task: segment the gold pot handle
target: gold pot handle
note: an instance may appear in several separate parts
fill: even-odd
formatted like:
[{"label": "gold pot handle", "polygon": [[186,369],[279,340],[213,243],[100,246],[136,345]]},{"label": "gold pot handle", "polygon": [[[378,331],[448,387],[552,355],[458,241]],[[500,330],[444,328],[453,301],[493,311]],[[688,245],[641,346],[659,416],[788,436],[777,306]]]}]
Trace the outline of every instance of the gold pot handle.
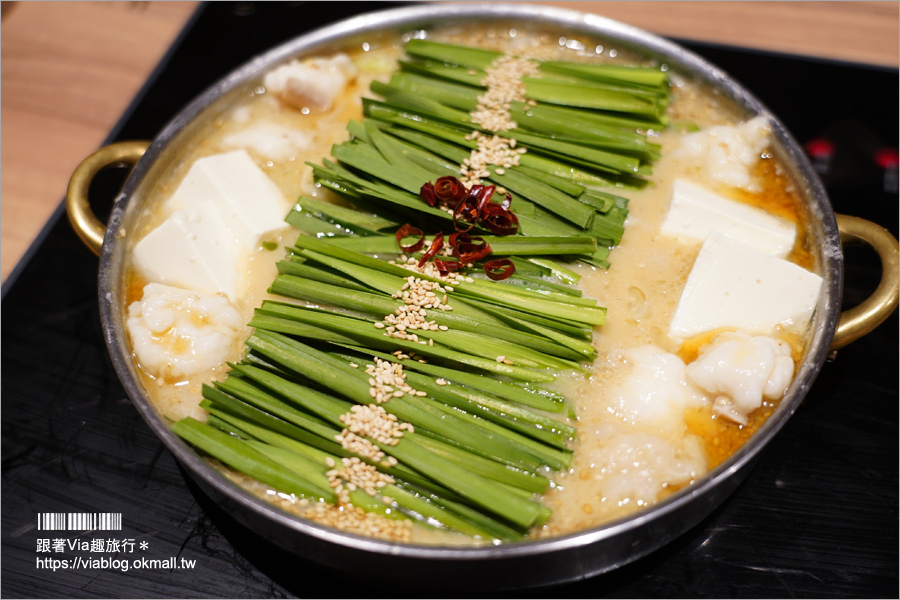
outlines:
[{"label": "gold pot handle", "polygon": [[66,196],[66,207],[69,220],[79,237],[96,255],[100,255],[102,245],[107,225],[97,218],[90,206],[89,199],[89,188],[95,176],[103,169],[114,166],[135,165],[151,144],[146,141],[126,141],[108,145],[93,153],[78,165],[70,178]]},{"label": "gold pot handle", "polygon": [[873,330],[891,315],[898,305],[898,264],[898,241],[887,230],[872,222],[852,216],[836,215],[841,243],[861,242],[870,246],[877,252],[882,264],[882,276],[879,284],[873,294],[859,305],[841,313],[831,346],[831,350],[836,350],[860,338]]}]

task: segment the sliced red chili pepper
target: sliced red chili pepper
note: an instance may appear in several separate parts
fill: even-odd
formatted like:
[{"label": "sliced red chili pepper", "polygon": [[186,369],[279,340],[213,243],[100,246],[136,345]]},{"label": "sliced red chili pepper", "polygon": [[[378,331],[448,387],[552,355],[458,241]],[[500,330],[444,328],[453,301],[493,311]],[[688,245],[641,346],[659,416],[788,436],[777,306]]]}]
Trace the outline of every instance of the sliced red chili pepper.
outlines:
[{"label": "sliced red chili pepper", "polygon": [[513,275],[515,271],[515,267],[513,263],[510,259],[497,259],[484,263],[484,270],[487,276],[492,280],[496,281],[503,280]]},{"label": "sliced red chili pepper", "polygon": [[[453,211],[453,224],[456,232],[465,234],[481,222],[496,235],[512,235],[518,232],[519,225],[517,217],[509,210],[512,200],[511,194],[507,193],[500,205],[490,202],[497,186],[477,184],[468,189],[459,179],[453,176],[442,176],[433,184],[425,183],[420,190],[420,197],[431,206],[450,207]],[[451,244],[455,249],[456,245],[451,237]]]},{"label": "sliced red chili pepper", "polygon": [[469,193],[470,196],[474,196],[477,200],[477,211],[480,217],[481,216],[486,206],[489,205],[495,189],[495,186],[473,185]]},{"label": "sliced red chili pepper", "polygon": [[458,271],[463,267],[463,263],[453,260],[435,259],[434,262],[435,267],[442,273],[453,272]]},{"label": "sliced red chili pepper", "polygon": [[[404,224],[396,233],[396,238],[399,246],[404,253],[411,253],[419,251],[424,246],[425,240],[425,235],[422,230],[409,224]],[[419,237],[418,241],[409,245],[404,245],[403,240],[408,237]]]},{"label": "sliced red chili pepper", "polygon": [[458,232],[468,232],[474,227],[478,220],[479,214],[477,208],[477,198],[469,194],[464,200],[459,202],[454,210],[453,217],[453,221],[454,229]]},{"label": "sliced red chili pepper", "polygon": [[435,236],[429,248],[420,259],[418,263],[418,267],[422,267],[426,262],[434,257],[443,247],[443,232],[438,232]]},{"label": "sliced red chili pepper", "polygon": [[459,258],[461,261],[467,264],[479,261],[491,254],[492,249],[489,245],[485,245],[485,247],[481,249],[468,252],[464,250],[460,251]]},{"label": "sliced red chili pepper", "polygon": [[460,259],[460,261],[467,264],[481,260],[490,254],[492,250],[488,243],[482,237],[478,236],[473,237],[466,233],[462,233],[455,239],[456,243],[453,247],[453,255]]},{"label": "sliced red chili pepper", "polygon": [[485,207],[482,217],[482,222],[492,233],[502,236],[514,235],[518,230],[519,225],[518,220],[515,214],[503,208],[501,205],[492,204]]},{"label": "sliced red chili pepper", "polygon": [[451,234],[449,238],[449,243],[454,252],[454,257],[456,254],[456,249],[459,244],[463,244],[472,243],[473,239],[477,239],[484,242],[483,238],[477,236],[474,238],[467,232],[456,232]]},{"label": "sliced red chili pepper", "polygon": [[458,243],[471,240],[471,236],[467,233],[461,232],[454,232],[448,237],[449,244],[454,251]]},{"label": "sliced red chili pepper", "polygon": [[420,192],[420,196],[429,206],[434,207],[437,201],[434,185],[428,181],[421,187]]},{"label": "sliced red chili pepper", "polygon": [[441,205],[455,208],[457,204],[467,196],[468,192],[466,188],[459,179],[453,176],[444,176],[437,179],[433,187],[435,196]]}]

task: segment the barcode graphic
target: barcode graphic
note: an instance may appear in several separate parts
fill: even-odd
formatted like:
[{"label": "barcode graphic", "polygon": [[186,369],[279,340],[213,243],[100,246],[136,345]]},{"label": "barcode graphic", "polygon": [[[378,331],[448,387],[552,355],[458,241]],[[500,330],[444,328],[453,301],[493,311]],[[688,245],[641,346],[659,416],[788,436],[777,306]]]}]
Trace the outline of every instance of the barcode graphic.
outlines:
[{"label": "barcode graphic", "polygon": [[80,531],[93,530],[122,530],[122,513],[59,513],[38,513],[38,529],[43,531],[60,530]]}]

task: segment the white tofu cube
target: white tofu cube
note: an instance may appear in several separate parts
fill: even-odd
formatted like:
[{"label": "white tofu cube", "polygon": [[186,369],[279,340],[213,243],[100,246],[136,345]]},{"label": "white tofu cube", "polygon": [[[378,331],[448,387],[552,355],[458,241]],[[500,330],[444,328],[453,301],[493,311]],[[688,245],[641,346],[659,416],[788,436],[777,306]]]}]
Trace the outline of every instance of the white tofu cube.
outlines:
[{"label": "white tofu cube", "polygon": [[284,218],[290,208],[289,203],[276,185],[256,164],[244,149],[215,155],[196,160],[185,178],[168,203],[168,210],[180,210],[208,202],[214,202],[221,214],[227,229],[247,252],[255,251],[265,237],[287,227]]},{"label": "white tofu cube", "polygon": [[670,327],[670,336],[685,338],[718,328],[735,328],[751,334],[770,334],[775,326],[782,325],[802,330],[806,327],[817,303],[822,278],[792,263],[761,252],[745,244],[720,233],[712,232],[703,244],[685,286]]},{"label": "white tofu cube", "polygon": [[150,281],[176,287],[214,294],[222,291],[233,301],[238,298],[238,272],[236,266],[240,257],[236,243],[229,233],[216,204],[210,200],[174,213],[158,227],[142,239],[134,248],[134,264],[139,273]]},{"label": "white tofu cube", "polygon": [[723,197],[697,184],[676,178],[673,187],[669,210],[660,231],[664,235],[701,242],[713,231],[727,235],[765,253],[782,258],[786,257],[795,245],[796,227],[793,223],[769,214],[758,208]]}]

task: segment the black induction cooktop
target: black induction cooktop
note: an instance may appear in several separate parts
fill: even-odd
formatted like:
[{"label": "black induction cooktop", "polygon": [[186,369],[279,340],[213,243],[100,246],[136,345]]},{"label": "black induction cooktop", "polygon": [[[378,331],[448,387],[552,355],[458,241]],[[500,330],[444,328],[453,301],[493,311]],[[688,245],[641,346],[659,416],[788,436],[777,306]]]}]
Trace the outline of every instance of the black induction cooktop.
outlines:
[{"label": "black induction cooktop", "polygon": [[[2,597],[357,597],[458,595],[445,589],[409,590],[390,583],[370,585],[295,558],[233,521],[193,486],[128,401],[108,360],[101,333],[96,292],[97,259],[77,240],[60,209],[2,289]],[[898,597],[898,323],[896,314],[876,332],[840,351],[824,368],[799,411],[769,445],[748,478],[719,509],[671,545],[610,574],[552,588],[513,592],[517,596],[618,597]],[[806,147],[825,182],[836,211],[872,219],[897,234],[898,71],[747,51],[680,41],[753,90]],[[203,4],[108,139],[151,139],[178,110],[217,79],[252,56],[300,33],[374,7],[367,3],[232,3]],[[876,256],[867,249],[847,249],[845,303],[852,306],[875,288],[880,272]],[[93,196],[111,198],[122,179],[113,171],[96,182]],[[89,514],[95,521],[68,531],[69,514]],[[467,582],[476,597],[479,582]]]}]

